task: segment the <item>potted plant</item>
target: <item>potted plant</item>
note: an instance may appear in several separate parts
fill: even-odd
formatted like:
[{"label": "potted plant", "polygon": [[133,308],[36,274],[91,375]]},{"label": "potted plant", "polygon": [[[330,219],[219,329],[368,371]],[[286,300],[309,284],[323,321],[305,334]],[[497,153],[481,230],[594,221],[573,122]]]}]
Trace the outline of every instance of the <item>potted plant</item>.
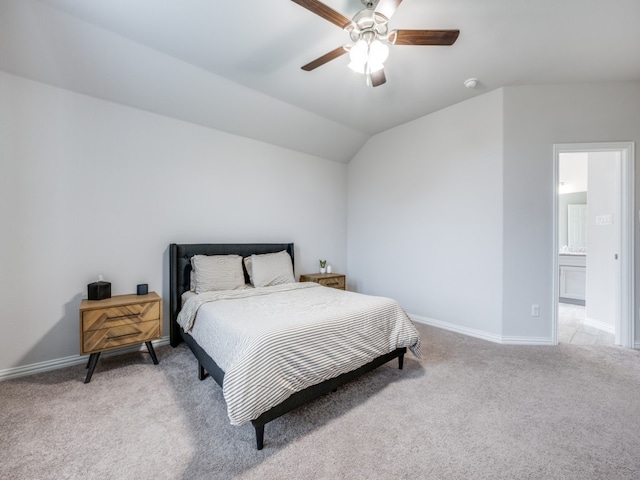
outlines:
[{"label": "potted plant", "polygon": [[326,265],[327,261],[325,260],[319,260],[320,268],[320,273],[326,273]]}]

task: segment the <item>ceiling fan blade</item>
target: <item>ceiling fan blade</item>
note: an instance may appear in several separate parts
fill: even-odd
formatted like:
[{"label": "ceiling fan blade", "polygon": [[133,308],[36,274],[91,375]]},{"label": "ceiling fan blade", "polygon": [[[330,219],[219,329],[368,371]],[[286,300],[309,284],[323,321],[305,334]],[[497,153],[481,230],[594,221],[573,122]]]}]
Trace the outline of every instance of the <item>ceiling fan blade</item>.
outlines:
[{"label": "ceiling fan blade", "polygon": [[375,11],[383,15],[389,20],[403,0],[380,0],[376,7]]},{"label": "ceiling fan blade", "polygon": [[318,0],[291,0],[295,3],[303,7],[336,25],[341,28],[343,28],[352,21],[350,20]]},{"label": "ceiling fan blade", "polygon": [[306,71],[310,71],[323,65],[326,63],[339,57],[346,53],[345,48],[341,46],[324,55],[309,63],[300,68]]},{"label": "ceiling fan blade", "polygon": [[371,84],[374,87],[376,87],[386,83],[386,79],[384,71],[384,68],[370,74]]},{"label": "ceiling fan blade", "polygon": [[395,41],[391,42],[397,45],[452,45],[457,39],[459,35],[459,30],[395,30]]}]

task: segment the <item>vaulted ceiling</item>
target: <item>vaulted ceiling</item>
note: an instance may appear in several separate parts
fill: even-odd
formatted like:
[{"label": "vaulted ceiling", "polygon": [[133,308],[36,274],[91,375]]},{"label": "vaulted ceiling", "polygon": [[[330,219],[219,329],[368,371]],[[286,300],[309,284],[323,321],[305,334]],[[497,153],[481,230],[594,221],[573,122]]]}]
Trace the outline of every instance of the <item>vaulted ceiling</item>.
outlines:
[{"label": "vaulted ceiling", "polygon": [[[299,67],[349,41],[348,35],[338,27],[289,0],[0,0],[0,70],[66,89],[287,147],[333,160],[347,162],[372,135],[496,88],[529,84],[624,81],[640,81],[640,2],[636,0],[403,0],[389,23],[391,29],[460,29],[460,35],[454,46],[392,46],[385,68],[387,83],[377,88],[366,87],[363,77],[347,68],[348,56],[342,56],[309,73]],[[327,0],[323,3],[350,18],[363,6],[359,0]],[[465,89],[464,80],[473,77],[480,79],[476,89]]]}]

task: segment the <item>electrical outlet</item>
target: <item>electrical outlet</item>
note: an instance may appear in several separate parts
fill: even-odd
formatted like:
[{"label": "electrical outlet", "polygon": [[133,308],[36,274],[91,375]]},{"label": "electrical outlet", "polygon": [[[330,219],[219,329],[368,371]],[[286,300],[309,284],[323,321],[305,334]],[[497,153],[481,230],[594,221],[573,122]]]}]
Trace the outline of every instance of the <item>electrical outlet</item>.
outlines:
[{"label": "electrical outlet", "polygon": [[531,307],[531,316],[538,317],[540,314],[539,305],[537,304],[533,304]]}]

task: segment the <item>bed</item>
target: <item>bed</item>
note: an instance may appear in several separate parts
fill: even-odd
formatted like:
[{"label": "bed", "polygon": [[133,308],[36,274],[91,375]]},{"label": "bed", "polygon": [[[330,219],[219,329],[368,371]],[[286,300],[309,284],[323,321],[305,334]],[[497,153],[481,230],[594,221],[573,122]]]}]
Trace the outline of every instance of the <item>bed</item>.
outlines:
[{"label": "bed", "polygon": [[[321,396],[395,358],[401,370],[407,347],[419,355],[419,340],[417,332],[400,306],[391,305],[392,313],[386,312],[385,317],[407,317],[392,321],[392,327],[373,327],[370,320],[371,308],[377,308],[375,302],[385,302],[380,308],[386,308],[391,300],[340,291],[309,283],[290,283],[262,286],[254,264],[254,278],[250,276],[251,266],[246,263],[249,258],[258,260],[285,255],[293,274],[294,246],[291,242],[265,244],[171,244],[169,249],[170,271],[170,340],[173,347],[184,341],[197,359],[199,380],[211,376],[223,389],[231,423],[239,425],[250,421],[255,429],[257,450],[264,447],[264,426],[270,421]],[[194,276],[192,260],[224,257],[242,256],[242,281],[246,284],[256,283],[260,288],[253,288],[194,293]],[[235,328],[263,331],[250,341],[233,337]],[[310,361],[309,347],[327,357],[327,361]],[[259,322],[258,313],[275,322],[284,322],[275,331],[268,322]],[[360,343],[344,338],[345,330],[354,330]],[[357,301],[374,303],[355,314]],[[375,345],[369,336],[382,336],[382,332],[391,339],[383,339]],[[331,374],[323,366],[323,362],[334,362]],[[241,369],[243,362],[252,365],[249,374]],[[305,369],[305,378],[298,378],[296,369]],[[351,350],[364,350],[357,359]],[[352,313],[342,315],[341,304]],[[300,339],[309,337],[306,343]]]}]

